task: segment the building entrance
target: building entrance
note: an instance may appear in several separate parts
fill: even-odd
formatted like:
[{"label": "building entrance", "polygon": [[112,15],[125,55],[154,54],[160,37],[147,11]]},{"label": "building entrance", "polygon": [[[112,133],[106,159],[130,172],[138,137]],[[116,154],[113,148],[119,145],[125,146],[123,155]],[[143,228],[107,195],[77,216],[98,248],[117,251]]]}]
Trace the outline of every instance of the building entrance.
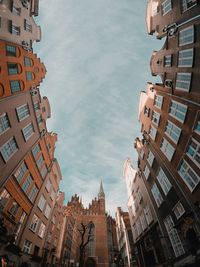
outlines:
[{"label": "building entrance", "polygon": [[96,267],[96,263],[94,259],[92,258],[88,258],[86,262],[85,267]]}]

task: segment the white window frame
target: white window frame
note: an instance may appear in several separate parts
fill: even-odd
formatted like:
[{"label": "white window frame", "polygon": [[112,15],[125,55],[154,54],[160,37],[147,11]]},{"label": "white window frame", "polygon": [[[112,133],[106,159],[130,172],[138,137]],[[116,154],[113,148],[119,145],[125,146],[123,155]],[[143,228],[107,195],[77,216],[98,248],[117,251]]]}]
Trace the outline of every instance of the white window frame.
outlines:
[{"label": "white window frame", "polygon": [[163,137],[162,142],[160,148],[163,153],[167,158],[170,162],[175,152],[175,148],[164,138]]},{"label": "white window frame", "polygon": [[18,150],[17,142],[16,141],[14,137],[11,137],[9,140],[0,147],[0,151],[3,158],[6,163]]},{"label": "white window frame", "polygon": [[23,104],[25,105],[22,105],[16,108],[16,111],[18,119],[20,122],[30,116],[30,112],[28,104]]},{"label": "white window frame", "polygon": [[193,192],[193,191],[199,183],[200,182],[200,178],[199,176],[192,168],[188,163],[187,161],[183,159],[179,167],[178,172],[180,176],[183,180],[191,192]]},{"label": "white window frame", "polygon": [[34,133],[34,128],[32,123],[30,123],[26,125],[22,130],[23,135],[26,142],[31,138]]},{"label": "white window frame", "polygon": [[193,60],[194,50],[192,47],[191,49],[187,49],[179,51],[178,56],[178,67],[192,67],[193,65]]},{"label": "white window frame", "polygon": [[172,9],[172,1],[170,0],[164,0],[164,2],[163,0],[161,4],[162,16],[163,16],[170,12]]},{"label": "white window frame", "polygon": [[[190,26],[186,28],[185,28],[182,30],[180,30],[179,35],[179,46],[183,46],[185,45],[194,43],[194,25]],[[186,34],[185,36],[183,35]],[[189,40],[187,39],[190,38]]]},{"label": "white window frame", "polygon": [[181,202],[179,200],[175,206],[174,205],[173,211],[177,219],[178,220],[181,216],[182,218],[182,216],[185,212],[185,210]]},{"label": "white window frame", "polygon": [[174,227],[174,223],[171,216],[169,214],[163,221],[169,237],[172,247],[176,257],[178,257],[184,254],[185,252],[182,243],[178,234],[178,232]]},{"label": "white window frame", "polygon": [[28,254],[30,254],[32,246],[32,243],[28,240],[26,239],[24,242],[23,246],[23,250],[22,248],[23,252],[24,252]]},{"label": "white window frame", "polygon": [[146,218],[143,212],[142,212],[140,216],[139,215],[141,226],[143,231],[147,228],[148,224],[147,223]]},{"label": "white window frame", "polygon": [[[200,158],[200,144],[196,139],[192,138],[189,143],[187,149],[187,152],[186,153],[191,160],[199,167],[197,168],[200,168],[200,164],[197,160],[196,158]],[[195,147],[191,146],[191,142],[192,142],[197,146]],[[188,152],[189,148],[192,151],[193,155],[190,155],[192,154]]]},{"label": "white window frame", "polygon": [[151,150],[150,149],[147,157],[147,161],[151,167],[152,167],[155,157]]},{"label": "white window frame", "polygon": [[150,170],[148,166],[146,165],[144,169],[143,173],[146,179],[147,181],[148,179],[150,174]]},{"label": "white window frame", "polygon": [[147,204],[144,208],[144,212],[146,219],[147,222],[149,226],[153,220],[153,217],[149,206]]},{"label": "white window frame", "polygon": [[163,96],[159,95],[155,95],[154,103],[154,107],[155,105],[158,109],[162,109],[163,101]]},{"label": "white window frame", "polygon": [[3,113],[0,117],[0,135],[4,133],[10,129],[10,124],[9,119],[7,113]]},{"label": "white window frame", "polygon": [[154,110],[153,109],[152,116],[152,120],[151,118],[152,123],[156,125],[157,127],[159,125],[160,117],[160,113],[159,113]]},{"label": "white window frame", "polygon": [[35,233],[37,230],[39,222],[40,221],[39,218],[35,213],[32,218],[31,225],[30,223],[29,229]]},{"label": "white window frame", "polygon": [[40,198],[38,204],[39,209],[42,211],[43,211],[46,203],[46,199],[43,194],[40,196]]},{"label": "white window frame", "polygon": [[40,227],[38,231],[38,236],[43,239],[45,233],[46,227],[46,225],[42,222],[41,221]]},{"label": "white window frame", "polygon": [[36,197],[39,190],[35,184],[34,184],[31,189],[31,191],[30,191],[28,196],[29,200],[33,203]]},{"label": "white window frame", "polygon": [[51,212],[51,206],[48,204],[47,204],[44,211],[44,215],[48,220]]},{"label": "white window frame", "polygon": [[191,91],[190,90],[190,88],[192,77],[192,73],[187,73],[179,72],[178,74],[177,72],[176,79],[176,84],[175,89],[180,90],[187,92]]},{"label": "white window frame", "polygon": [[165,135],[166,135],[176,144],[178,143],[181,133],[181,128],[180,128],[173,123],[169,120],[168,120],[166,124],[165,131]]},{"label": "white window frame", "polygon": [[[187,112],[188,107],[186,106],[188,105],[185,105],[179,102],[172,100],[170,104],[169,111],[169,115],[182,123],[184,123]],[[179,114],[184,118],[179,118],[181,117],[176,115]],[[185,109],[185,111],[182,110]]]},{"label": "white window frame", "polygon": [[157,130],[152,124],[149,130],[149,136],[153,139],[151,140],[155,141],[157,133]]},{"label": "white window frame", "polygon": [[[181,0],[182,13],[186,12],[187,11],[197,5],[197,0]],[[190,6],[187,5],[189,4],[192,3],[192,5]]]},{"label": "white window frame", "polygon": [[151,191],[157,206],[159,208],[163,202],[164,201],[161,192],[160,194],[160,190],[159,190],[157,185],[155,184],[157,183],[154,183],[151,189]]},{"label": "white window frame", "polygon": [[157,179],[165,195],[167,195],[170,190],[171,190],[172,186],[172,185],[169,180],[167,176],[163,170],[164,169],[160,168],[157,175]]}]

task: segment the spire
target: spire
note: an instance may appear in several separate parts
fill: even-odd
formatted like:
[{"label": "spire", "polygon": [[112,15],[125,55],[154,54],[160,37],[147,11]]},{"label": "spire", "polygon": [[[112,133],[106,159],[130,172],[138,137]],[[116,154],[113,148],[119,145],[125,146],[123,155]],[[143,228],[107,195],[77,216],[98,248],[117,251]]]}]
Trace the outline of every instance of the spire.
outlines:
[{"label": "spire", "polygon": [[101,181],[100,188],[98,196],[99,199],[104,199],[105,197],[104,191],[103,188],[102,179]]}]

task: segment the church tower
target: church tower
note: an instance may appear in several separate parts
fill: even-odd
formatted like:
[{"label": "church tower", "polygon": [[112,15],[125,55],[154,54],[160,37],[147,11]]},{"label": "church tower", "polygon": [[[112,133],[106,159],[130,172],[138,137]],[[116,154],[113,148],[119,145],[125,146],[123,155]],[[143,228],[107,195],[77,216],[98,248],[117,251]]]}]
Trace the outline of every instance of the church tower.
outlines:
[{"label": "church tower", "polygon": [[102,181],[101,180],[100,189],[98,194],[99,208],[99,213],[101,214],[105,214],[105,193],[104,193]]}]

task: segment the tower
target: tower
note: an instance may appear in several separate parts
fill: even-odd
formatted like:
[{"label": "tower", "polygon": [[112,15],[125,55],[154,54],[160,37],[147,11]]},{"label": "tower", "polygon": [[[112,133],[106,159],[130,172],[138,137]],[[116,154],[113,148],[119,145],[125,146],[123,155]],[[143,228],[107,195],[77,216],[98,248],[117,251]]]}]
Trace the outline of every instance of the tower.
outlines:
[{"label": "tower", "polygon": [[105,194],[103,188],[102,180],[101,179],[100,187],[98,195],[99,206],[99,210],[100,214],[105,214]]}]

